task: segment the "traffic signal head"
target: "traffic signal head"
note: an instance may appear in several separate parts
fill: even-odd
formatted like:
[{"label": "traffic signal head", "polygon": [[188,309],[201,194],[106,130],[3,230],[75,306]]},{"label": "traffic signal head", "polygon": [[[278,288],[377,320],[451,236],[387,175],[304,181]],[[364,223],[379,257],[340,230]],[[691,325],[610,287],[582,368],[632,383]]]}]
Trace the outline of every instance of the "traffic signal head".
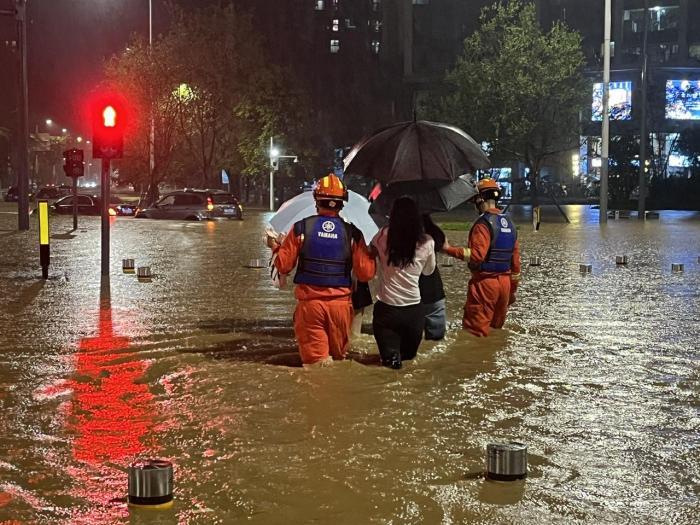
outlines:
[{"label": "traffic signal head", "polygon": [[67,177],[80,177],[84,175],[84,155],[83,150],[73,148],[63,152],[63,156],[65,160],[63,168]]},{"label": "traffic signal head", "polygon": [[117,100],[103,99],[94,104],[92,110],[93,134],[93,158],[99,158],[114,159],[123,157],[124,129],[125,112],[122,105]]}]

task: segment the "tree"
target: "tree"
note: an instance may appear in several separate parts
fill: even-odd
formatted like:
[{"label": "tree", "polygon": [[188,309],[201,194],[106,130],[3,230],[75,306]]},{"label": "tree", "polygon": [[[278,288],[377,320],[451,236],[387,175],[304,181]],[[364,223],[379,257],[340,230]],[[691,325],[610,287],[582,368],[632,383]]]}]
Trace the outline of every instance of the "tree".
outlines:
[{"label": "tree", "polygon": [[438,117],[459,126],[489,145],[491,157],[499,161],[520,160],[529,168],[533,204],[537,204],[537,190],[541,169],[545,163],[560,153],[578,145],[579,112],[590,99],[590,85],[583,75],[584,58],[580,35],[558,21],[546,32],[538,24],[535,5],[517,0],[497,4],[482,10],[479,29],[464,41],[464,50],[456,65],[446,76],[451,92],[438,102]]},{"label": "tree", "polygon": [[[125,151],[125,158],[119,161],[119,178],[121,182],[131,184],[139,188],[147,188],[146,203],[150,204],[158,198],[158,187],[169,175],[178,141],[178,117],[182,100],[176,96],[179,83],[179,72],[170,48],[160,38],[150,47],[141,37],[135,37],[122,54],[112,57],[106,64],[107,84],[129,100],[131,117],[126,131],[129,146]],[[149,151],[151,117],[154,124],[153,150],[154,164],[151,170]]]}]

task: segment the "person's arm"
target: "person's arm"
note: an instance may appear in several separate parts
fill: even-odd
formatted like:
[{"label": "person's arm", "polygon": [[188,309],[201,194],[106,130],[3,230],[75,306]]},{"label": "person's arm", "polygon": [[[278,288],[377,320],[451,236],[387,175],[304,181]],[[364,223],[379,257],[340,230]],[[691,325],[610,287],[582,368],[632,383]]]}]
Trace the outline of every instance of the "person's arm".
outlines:
[{"label": "person's arm", "polygon": [[461,260],[469,260],[471,254],[471,250],[467,247],[463,247],[451,246],[447,240],[446,240],[442,247],[441,251],[451,257],[460,259]]},{"label": "person's arm", "polygon": [[515,301],[515,295],[517,291],[519,285],[521,273],[521,261],[519,249],[519,241],[516,240],[512,256],[511,263],[511,288],[510,295],[509,304],[513,304]]},{"label": "person's arm", "polygon": [[480,223],[475,224],[470,233],[469,240],[469,246],[470,252],[468,262],[470,269],[477,270],[487,257],[491,242],[491,234],[488,225],[480,222]]},{"label": "person's arm", "polygon": [[376,264],[374,252],[368,248],[364,240],[362,233],[358,230],[353,236],[352,250],[353,270],[359,282],[368,282],[373,278],[376,272]]},{"label": "person's arm", "polygon": [[284,275],[290,273],[296,265],[302,242],[302,236],[298,236],[294,234],[294,228],[292,227],[281,245],[275,242],[273,246],[271,246],[273,253],[277,254],[275,265],[279,272]]},{"label": "person's arm", "polygon": [[425,249],[429,252],[424,266],[421,273],[424,275],[431,275],[435,271],[436,265],[436,257],[435,252],[434,241],[431,239],[423,245],[420,249]]}]

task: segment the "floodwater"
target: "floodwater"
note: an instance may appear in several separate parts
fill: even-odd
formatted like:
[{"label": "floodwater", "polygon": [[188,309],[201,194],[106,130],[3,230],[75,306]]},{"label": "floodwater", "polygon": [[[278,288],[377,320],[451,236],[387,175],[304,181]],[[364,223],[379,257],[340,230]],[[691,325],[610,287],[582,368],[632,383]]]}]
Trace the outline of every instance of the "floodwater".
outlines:
[{"label": "floodwater", "polygon": [[[16,215],[0,212],[0,524],[180,523],[185,524],[528,524],[571,523],[698,524],[700,512],[700,397],[698,352],[700,332],[700,219],[691,213],[664,212],[660,221],[617,220],[600,229],[594,209],[568,206],[572,225],[552,218],[536,234],[525,220],[519,223],[524,262],[539,254],[542,267],[525,267],[519,294],[504,330],[487,339],[476,339],[458,329],[468,274],[462,262],[443,268],[452,325],[445,342],[423,344],[416,360],[397,372],[375,366],[373,337],[364,334],[354,344],[355,359],[312,371],[299,368],[291,326],[292,290],[276,291],[264,270],[245,268],[250,259],[267,257],[261,236],[268,213],[250,212],[245,222],[189,223],[115,219],[111,281],[99,282],[99,219],[81,217],[81,229],[70,234],[70,217],[53,220],[51,279],[39,281],[37,233],[15,233]],[[171,459],[175,465],[176,502],[171,511],[130,510],[125,503],[126,465],[142,455]],[[488,442],[519,440],[529,445],[529,478],[524,483],[494,483],[479,478]],[[121,272],[122,257],[151,267],[155,278],[147,284]],[[453,244],[465,241],[466,232],[448,232]],[[627,267],[615,267],[616,254],[630,257]],[[578,263],[592,263],[592,274],[581,275]],[[685,263],[684,273],[671,273],[671,263]]]}]

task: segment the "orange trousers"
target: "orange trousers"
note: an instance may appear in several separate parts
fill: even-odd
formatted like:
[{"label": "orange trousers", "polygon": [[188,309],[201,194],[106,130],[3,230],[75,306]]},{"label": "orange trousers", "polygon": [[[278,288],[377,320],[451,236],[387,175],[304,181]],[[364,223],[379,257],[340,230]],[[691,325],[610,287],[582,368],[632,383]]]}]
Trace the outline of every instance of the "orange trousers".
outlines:
[{"label": "orange trousers", "polygon": [[329,356],[336,360],[341,360],[345,358],[349,344],[349,337],[353,314],[352,302],[348,298],[333,300],[310,300],[298,301],[294,316],[294,329],[303,365],[308,365],[327,360]]},{"label": "orange trousers", "polygon": [[491,328],[501,328],[504,324],[509,304],[511,289],[511,279],[509,274],[502,274],[485,277],[475,276],[469,280],[467,301],[464,307],[463,328],[477,336],[488,336]]}]

